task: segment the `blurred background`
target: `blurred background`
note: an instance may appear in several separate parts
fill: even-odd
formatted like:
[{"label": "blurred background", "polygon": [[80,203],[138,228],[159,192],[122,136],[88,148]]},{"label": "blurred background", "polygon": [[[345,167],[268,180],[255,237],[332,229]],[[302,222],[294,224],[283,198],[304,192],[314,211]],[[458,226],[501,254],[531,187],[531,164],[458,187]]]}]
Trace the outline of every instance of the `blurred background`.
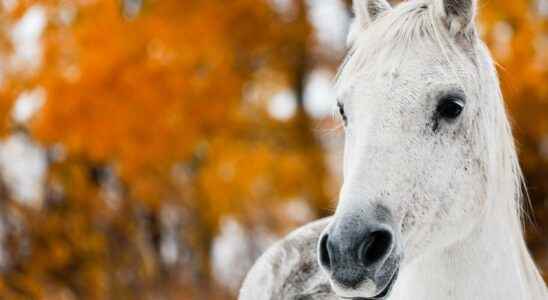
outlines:
[{"label": "blurred background", "polygon": [[[345,52],[345,38],[351,15],[349,0],[0,0],[0,299],[235,299],[241,280],[257,256],[276,239],[300,225],[333,212],[340,182],[340,161],[343,139],[340,122],[333,114],[332,78]],[[527,226],[528,243],[539,265],[548,273],[548,0],[482,0],[481,5],[481,33],[497,59],[504,91],[512,117],[531,198],[533,223]]]}]

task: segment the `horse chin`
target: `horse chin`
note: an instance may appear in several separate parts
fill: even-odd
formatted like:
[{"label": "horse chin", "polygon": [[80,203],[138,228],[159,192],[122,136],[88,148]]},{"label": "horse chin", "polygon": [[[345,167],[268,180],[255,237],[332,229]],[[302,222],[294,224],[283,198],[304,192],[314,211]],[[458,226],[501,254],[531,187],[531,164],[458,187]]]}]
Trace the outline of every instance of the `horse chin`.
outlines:
[{"label": "horse chin", "polygon": [[[369,299],[385,299],[390,296],[390,295],[392,292],[392,290],[397,280],[399,272],[399,269],[397,269],[394,273],[391,278],[388,282],[385,287],[381,292],[381,293],[374,297]],[[359,298],[356,300],[363,300],[369,298]]]},{"label": "horse chin", "polygon": [[373,297],[346,297],[340,296],[338,297],[342,299],[355,300],[384,300],[388,298],[391,294],[397,280],[399,272],[399,268],[395,270],[395,271],[385,285],[385,286],[380,293]]}]

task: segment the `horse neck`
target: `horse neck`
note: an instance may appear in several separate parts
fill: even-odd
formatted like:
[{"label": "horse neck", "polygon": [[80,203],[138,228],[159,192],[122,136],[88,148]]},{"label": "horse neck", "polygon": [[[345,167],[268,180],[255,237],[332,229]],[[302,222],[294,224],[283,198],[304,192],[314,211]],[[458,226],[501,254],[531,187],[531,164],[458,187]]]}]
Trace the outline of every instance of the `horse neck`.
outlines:
[{"label": "horse neck", "polygon": [[546,288],[526,248],[521,231],[519,218],[510,219],[511,214],[504,215],[494,212],[486,216],[468,237],[450,247],[437,252],[427,255],[402,272],[399,282],[392,299],[540,299],[546,299]]}]

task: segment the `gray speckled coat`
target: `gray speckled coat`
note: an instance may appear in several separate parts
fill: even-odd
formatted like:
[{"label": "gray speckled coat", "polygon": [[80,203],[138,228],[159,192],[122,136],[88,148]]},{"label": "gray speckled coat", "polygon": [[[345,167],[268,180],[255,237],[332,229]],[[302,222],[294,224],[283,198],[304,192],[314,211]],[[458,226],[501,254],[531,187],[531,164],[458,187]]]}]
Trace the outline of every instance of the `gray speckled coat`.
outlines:
[{"label": "gray speckled coat", "polygon": [[301,227],[274,245],[260,257],[248,274],[244,282],[240,292],[239,300],[338,300],[331,290],[327,276],[321,271],[317,262],[316,246],[318,238],[331,219],[326,218]]}]

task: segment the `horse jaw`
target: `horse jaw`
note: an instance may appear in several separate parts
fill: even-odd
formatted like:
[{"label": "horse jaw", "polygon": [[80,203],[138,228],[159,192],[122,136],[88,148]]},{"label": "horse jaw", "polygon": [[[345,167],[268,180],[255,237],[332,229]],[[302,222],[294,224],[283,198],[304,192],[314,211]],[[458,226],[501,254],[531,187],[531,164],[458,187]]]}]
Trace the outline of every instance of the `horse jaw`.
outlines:
[{"label": "horse jaw", "polygon": [[502,214],[493,214],[480,223],[469,236],[447,248],[426,255],[404,267],[401,272],[390,300],[419,299],[525,299],[539,300],[548,299],[546,288],[528,252],[520,232],[516,232],[515,224],[510,224]]}]

